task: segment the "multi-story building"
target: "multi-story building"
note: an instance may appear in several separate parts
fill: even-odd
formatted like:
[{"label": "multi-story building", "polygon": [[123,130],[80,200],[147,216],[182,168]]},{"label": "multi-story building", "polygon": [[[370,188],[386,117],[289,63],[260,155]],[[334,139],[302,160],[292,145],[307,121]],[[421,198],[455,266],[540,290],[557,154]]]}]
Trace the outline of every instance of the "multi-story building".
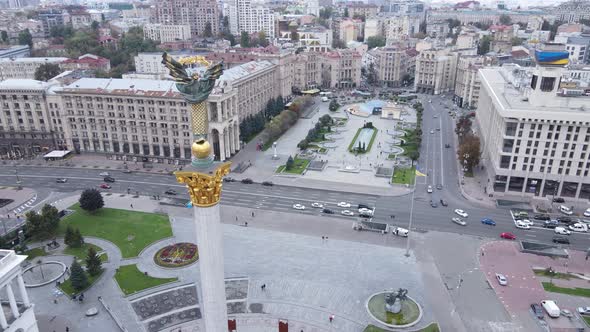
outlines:
[{"label": "multi-story building", "polygon": [[68,58],[61,57],[33,58],[27,57],[21,58],[0,58],[0,80],[4,80],[13,78],[26,79],[34,79],[35,70],[44,64],[54,64],[58,65],[69,59]]},{"label": "multi-story building", "polygon": [[548,14],[540,10],[523,10],[517,11],[495,10],[437,10],[429,11],[426,19],[428,23],[434,20],[458,19],[463,25],[474,23],[496,24],[500,24],[500,18],[502,15],[506,15],[511,18],[511,21],[515,23],[521,22],[525,24],[529,21],[531,17],[536,17]]},{"label": "multi-story building", "polygon": [[91,54],[85,54],[75,59],[67,59],[58,65],[64,70],[90,70],[108,72],[111,68],[109,59],[98,56]]},{"label": "multi-story building", "polygon": [[5,47],[1,47],[0,50],[0,59],[5,58],[16,58],[29,57],[30,55],[30,49],[28,45],[14,45],[16,46]]},{"label": "multi-story building", "polygon": [[385,19],[383,24],[384,34],[386,37],[386,45],[392,45],[397,43],[402,40],[406,40],[419,31],[420,24],[421,20],[420,16],[410,15],[403,15],[401,16],[397,16],[389,17]]},{"label": "multi-story building", "polygon": [[153,15],[152,10],[150,6],[148,5],[142,5],[134,4],[132,9],[126,9],[121,11],[122,18],[126,19],[141,18],[149,18]]},{"label": "multi-story building", "polygon": [[554,8],[552,13],[557,21],[564,22],[578,22],[583,19],[590,20],[590,1],[584,0],[573,0],[559,4]]},{"label": "multi-story building", "polygon": [[345,11],[348,10],[348,17],[362,17],[367,18],[376,16],[380,10],[379,6],[374,4],[367,4],[360,1],[352,1],[348,2],[343,2],[341,6],[338,7],[338,11],[340,15],[344,15]]},{"label": "multi-story building", "polygon": [[454,90],[455,84],[457,64],[458,60],[461,55],[476,55],[476,49],[469,49],[461,50],[446,48],[441,49],[436,48],[422,51],[416,59],[415,80],[415,89],[420,93],[434,94],[436,95],[448,92]]},{"label": "multi-story building", "polygon": [[144,35],[145,39],[150,39],[156,41],[164,42],[184,41],[191,40],[191,29],[189,25],[177,25],[155,24],[148,24],[143,27]]},{"label": "multi-story building", "polygon": [[207,25],[210,24],[212,32],[215,35],[219,30],[219,10],[215,0],[164,0],[155,2],[154,19],[154,23],[158,23],[168,25],[184,25],[188,24],[191,28],[191,35],[195,37],[203,34]]},{"label": "multi-story building", "polygon": [[354,88],[360,86],[361,74],[361,67],[362,57],[358,52],[350,50],[337,50],[322,54],[322,86],[326,88]]},{"label": "multi-story building", "polygon": [[494,25],[490,26],[489,30],[491,33],[492,39],[490,43],[490,50],[497,53],[510,53],[512,46],[512,39],[514,35],[513,27],[504,25]]},{"label": "multi-story building", "polygon": [[526,200],[558,197],[577,198],[586,200],[590,198],[590,163],[589,158],[590,130],[586,108],[590,105],[589,97],[583,95],[569,96],[569,91],[560,90],[560,80],[565,71],[564,67],[539,65],[534,68],[521,68],[516,65],[505,65],[498,68],[484,68],[480,70],[481,88],[480,100],[476,114],[476,125],[482,145],[482,164],[485,168],[488,178],[487,192],[499,196],[518,196]]},{"label": "multi-story building", "polygon": [[[2,305],[0,312],[0,327],[3,331],[18,332],[24,331],[29,332],[39,332],[39,330],[34,312],[34,307],[29,298],[22,275],[23,271],[21,265],[25,260],[27,256],[15,254],[14,250],[0,250],[0,280],[2,280],[3,293],[7,295],[7,303]],[[18,292],[20,303],[18,302],[13,287],[18,288]]]},{"label": "multi-story building", "polygon": [[433,38],[446,38],[450,31],[450,29],[448,21],[444,20],[433,20],[427,24],[427,28],[426,33],[429,36]]},{"label": "multi-story building", "polygon": [[377,2],[381,4],[381,12],[397,15],[408,15],[406,14],[415,15],[423,15],[425,11],[424,3],[422,1],[408,0],[382,0]]},{"label": "multi-story building", "polygon": [[64,11],[60,9],[46,9],[48,10],[43,10],[38,13],[38,17],[42,24],[45,39],[50,37],[51,28],[57,26],[63,26],[65,23],[65,19],[68,14]]},{"label": "multi-story building", "polygon": [[308,52],[306,53],[302,53],[295,55],[293,74],[293,87],[295,90],[302,91],[314,88],[319,88],[322,84],[322,66],[321,59],[318,53]]},{"label": "multi-story building", "polygon": [[[0,122],[0,155],[18,157],[34,155],[42,151],[56,148],[61,138],[53,128],[52,119],[45,100],[45,95],[51,85],[47,83],[33,80],[19,79],[8,79],[0,83],[0,101],[1,105]],[[60,112],[56,108],[50,112]]]},{"label": "multi-story building", "polygon": [[69,13],[70,22],[73,28],[76,29],[80,29],[91,26],[93,20],[91,14],[84,10],[77,10]]},{"label": "multi-story building", "polygon": [[389,87],[400,87],[403,83],[404,80],[408,80],[413,72],[413,68],[416,63],[415,58],[405,47],[397,46],[393,46],[379,47],[369,51],[374,57],[373,63],[374,69],[377,75],[377,80],[379,84]]},{"label": "multi-story building", "polygon": [[369,37],[380,36],[382,36],[384,32],[383,31],[383,19],[381,18],[374,18],[370,19],[366,19],[365,21],[364,38],[365,43]]},{"label": "multi-story building", "polygon": [[257,33],[261,31],[264,31],[267,37],[271,39],[275,38],[275,16],[273,12],[270,8],[254,3],[250,0],[232,0],[225,4],[229,19],[229,24],[231,33],[239,36],[243,30],[244,31],[250,34]]},{"label": "multi-story building", "polygon": [[478,74],[479,69],[483,68],[486,61],[483,56],[475,55],[470,55],[468,56],[461,56],[458,60],[456,77],[456,81],[454,89],[454,102],[460,107],[476,108],[478,103],[481,83]]},{"label": "multi-story building", "polygon": [[576,37],[571,37],[567,38],[566,46],[566,50],[570,53],[569,61],[574,64],[581,64],[590,63],[590,35],[583,35]]},{"label": "multi-story building", "polygon": [[479,36],[478,34],[472,31],[466,31],[460,33],[457,38],[456,45],[458,49],[472,48],[476,48],[478,46]]},{"label": "multi-story building", "polygon": [[333,37],[347,43],[351,41],[356,41],[360,35],[362,37],[362,28],[363,24],[362,20],[357,19],[343,18],[337,18],[332,20],[332,25]]},{"label": "multi-story building", "polygon": [[[333,35],[332,30],[326,28],[322,26],[305,26],[297,28],[297,31],[299,38],[298,42],[300,47],[304,47],[307,51],[318,52],[326,52],[330,50],[332,46],[332,39]],[[281,31],[279,39],[281,41],[291,41],[291,31]]]}]

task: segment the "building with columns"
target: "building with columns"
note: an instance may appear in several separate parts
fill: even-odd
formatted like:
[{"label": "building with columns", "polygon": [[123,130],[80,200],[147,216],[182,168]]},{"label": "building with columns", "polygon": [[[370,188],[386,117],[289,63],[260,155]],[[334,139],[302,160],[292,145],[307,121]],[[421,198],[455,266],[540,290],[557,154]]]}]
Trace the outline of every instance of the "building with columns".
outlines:
[{"label": "building with columns", "polygon": [[484,56],[476,55],[472,55],[468,56],[463,56],[458,59],[456,74],[456,79],[454,91],[454,102],[460,107],[467,107],[476,108],[478,102],[481,83],[478,74],[478,70],[484,67],[486,62]]},{"label": "building with columns", "polygon": [[8,332],[39,332],[36,319],[34,312],[34,305],[30,302],[22,275],[22,269],[20,264],[27,258],[23,255],[17,255],[13,250],[0,250],[0,293],[8,299],[7,304],[3,303],[0,312],[0,330]]}]

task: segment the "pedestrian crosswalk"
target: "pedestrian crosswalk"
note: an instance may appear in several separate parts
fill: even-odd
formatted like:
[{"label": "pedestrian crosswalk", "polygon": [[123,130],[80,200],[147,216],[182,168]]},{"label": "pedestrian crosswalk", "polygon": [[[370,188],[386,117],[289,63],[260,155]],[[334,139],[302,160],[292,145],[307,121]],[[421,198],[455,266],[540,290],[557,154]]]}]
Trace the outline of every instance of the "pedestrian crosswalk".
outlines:
[{"label": "pedestrian crosswalk", "polygon": [[16,208],[12,210],[13,213],[19,215],[19,214],[23,214],[33,207],[37,199],[37,194],[33,194],[33,196],[27,201]]}]

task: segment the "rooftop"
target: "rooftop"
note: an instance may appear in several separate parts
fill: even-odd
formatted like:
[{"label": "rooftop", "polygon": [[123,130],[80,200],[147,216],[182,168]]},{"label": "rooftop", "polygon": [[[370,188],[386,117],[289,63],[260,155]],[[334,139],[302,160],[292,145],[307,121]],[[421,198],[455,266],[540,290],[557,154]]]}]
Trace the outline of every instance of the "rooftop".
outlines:
[{"label": "rooftop", "polygon": [[44,90],[48,88],[51,84],[44,82],[31,79],[8,79],[0,82],[0,89],[17,89],[40,90]]},{"label": "rooftop", "polygon": [[71,59],[64,57],[25,57],[21,58],[0,58],[0,64],[3,63],[37,63],[41,62],[48,63],[60,63]]},{"label": "rooftop", "polygon": [[219,80],[220,81],[235,81],[252,74],[270,68],[274,66],[274,64],[267,60],[261,61],[253,61],[243,64],[239,65],[227,70],[225,70]]},{"label": "rooftop", "polygon": [[175,97],[180,95],[175,85],[174,81],[142,79],[120,79],[98,78],[82,78],[67,86],[55,89],[56,92],[77,92],[100,93],[104,93],[126,95],[139,95],[157,97]]}]

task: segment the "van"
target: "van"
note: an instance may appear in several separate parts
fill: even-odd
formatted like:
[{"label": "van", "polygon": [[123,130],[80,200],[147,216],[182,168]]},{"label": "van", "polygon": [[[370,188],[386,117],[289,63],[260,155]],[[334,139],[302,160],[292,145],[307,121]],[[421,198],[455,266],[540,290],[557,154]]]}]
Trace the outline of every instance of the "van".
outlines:
[{"label": "van", "polygon": [[392,231],[392,234],[403,237],[407,237],[409,232],[408,230],[400,227],[394,227]]},{"label": "van", "polygon": [[586,224],[582,223],[576,223],[570,226],[569,225],[570,230],[577,232],[586,232],[588,231],[588,227]]},{"label": "van", "polygon": [[568,215],[572,215],[573,213],[573,212],[569,207],[562,205],[560,205],[559,210],[562,213]]},{"label": "van", "polygon": [[542,306],[549,316],[553,318],[558,318],[560,315],[560,309],[554,301],[550,300],[544,300],[540,302]]}]

